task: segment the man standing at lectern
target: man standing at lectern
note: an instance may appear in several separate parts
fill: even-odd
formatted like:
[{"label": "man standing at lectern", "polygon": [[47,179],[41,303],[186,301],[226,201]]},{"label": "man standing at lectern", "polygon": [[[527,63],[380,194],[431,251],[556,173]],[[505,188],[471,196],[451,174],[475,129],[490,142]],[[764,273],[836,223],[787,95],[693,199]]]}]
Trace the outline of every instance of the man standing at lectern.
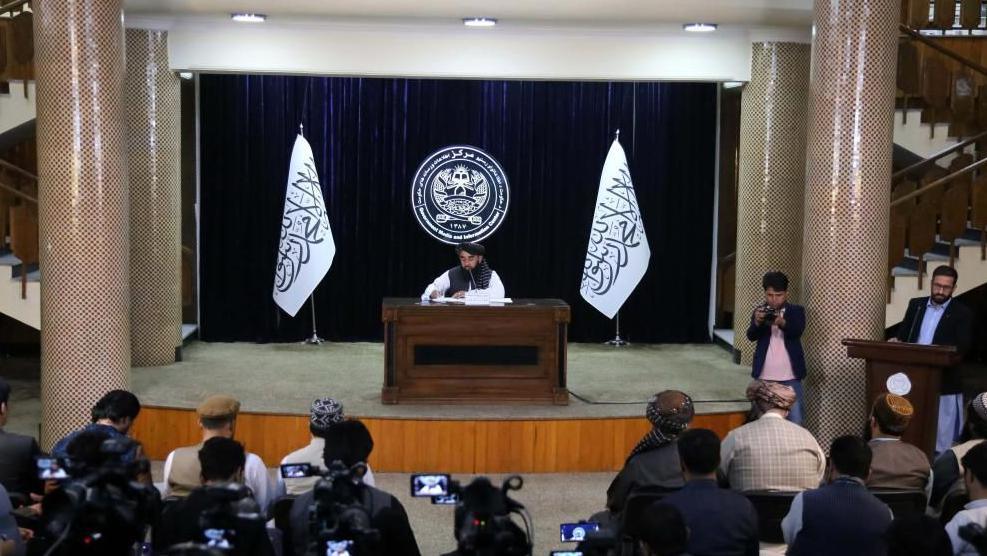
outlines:
[{"label": "man standing at lectern", "polygon": [[[905,315],[895,337],[898,341],[929,345],[955,346],[960,356],[964,355],[970,346],[972,314],[968,308],[951,298],[958,279],[957,270],[942,264],[934,270],[930,286],[931,296],[911,299]],[[962,430],[963,399],[958,369],[952,368],[943,373],[939,408],[938,429],[935,452],[939,454],[950,448]]]},{"label": "man standing at lectern", "polygon": [[422,301],[444,297],[464,298],[467,291],[476,290],[487,291],[491,299],[499,299],[505,297],[504,287],[497,273],[491,270],[485,260],[485,248],[479,243],[461,243],[456,246],[455,250],[459,258],[460,264],[437,277],[432,283],[427,286],[421,297]]}]

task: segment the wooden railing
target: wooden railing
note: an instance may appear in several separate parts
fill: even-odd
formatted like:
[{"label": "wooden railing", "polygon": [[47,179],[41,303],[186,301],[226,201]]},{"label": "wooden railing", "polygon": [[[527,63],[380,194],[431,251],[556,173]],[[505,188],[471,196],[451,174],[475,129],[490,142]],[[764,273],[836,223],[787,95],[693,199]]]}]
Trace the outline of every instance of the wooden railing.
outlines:
[{"label": "wooden railing", "polygon": [[6,160],[0,159],[0,247],[4,246],[9,232],[11,250],[21,262],[21,297],[26,298],[29,269],[31,265],[36,265],[39,260],[38,231],[38,200],[36,195],[38,179],[36,175]]},{"label": "wooden railing", "polygon": [[[930,136],[934,136],[936,123],[948,123],[950,136],[968,138],[893,174],[889,242],[889,271],[900,261],[905,252],[918,259],[918,283],[922,287],[926,255],[934,249],[938,240],[949,244],[949,264],[953,265],[956,254],[956,242],[972,227],[981,230],[981,257],[987,256],[987,175],[983,168],[987,162],[987,70],[978,60],[987,40],[971,49],[971,39],[942,39],[930,38],[905,25],[899,25],[903,41],[899,44],[897,81],[903,120],[915,104],[908,101],[917,99],[922,110],[922,121],[929,124]],[[940,0],[932,24],[941,28],[952,27],[955,23],[952,16],[964,13],[968,24],[973,3],[964,1],[962,5]],[[904,20],[921,27],[928,23],[929,2],[906,0],[907,7],[913,10]],[[966,56],[945,45],[961,45],[968,50]],[[960,10],[947,18],[948,8]],[[979,24],[979,7],[982,2],[978,1],[976,10]]]},{"label": "wooden railing", "polygon": [[985,30],[981,20],[981,9],[984,0],[902,0],[901,19],[902,23],[914,29],[955,30]]}]

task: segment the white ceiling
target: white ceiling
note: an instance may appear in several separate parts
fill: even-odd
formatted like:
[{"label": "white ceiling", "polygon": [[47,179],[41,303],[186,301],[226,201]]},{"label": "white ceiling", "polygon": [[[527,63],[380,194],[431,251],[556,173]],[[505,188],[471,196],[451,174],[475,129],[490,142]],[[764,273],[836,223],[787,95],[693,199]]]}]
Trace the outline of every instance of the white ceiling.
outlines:
[{"label": "white ceiling", "polygon": [[725,25],[806,26],[811,23],[812,0],[492,0],[152,0],[125,0],[125,12],[132,15],[189,16],[218,16],[236,12],[266,13],[272,22],[281,17],[293,19],[310,17],[346,20],[389,20],[402,19],[459,21],[463,17],[481,16],[498,18],[502,24],[529,24],[606,26],[621,25],[675,24],[700,21]]}]

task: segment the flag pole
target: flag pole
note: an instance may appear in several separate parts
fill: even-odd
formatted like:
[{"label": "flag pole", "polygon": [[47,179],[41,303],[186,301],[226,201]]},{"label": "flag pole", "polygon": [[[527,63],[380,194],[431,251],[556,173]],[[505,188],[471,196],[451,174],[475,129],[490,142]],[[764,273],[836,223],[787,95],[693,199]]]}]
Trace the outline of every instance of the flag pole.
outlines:
[{"label": "flag pole", "polygon": [[318,336],[316,325],[316,315],[314,297],[314,289],[309,299],[311,308],[312,324],[312,336],[305,340],[304,343],[312,345],[318,345],[324,342],[325,340]]},{"label": "flag pole", "polygon": [[620,333],[620,317],[619,310],[615,317],[616,327],[615,337],[609,341],[605,342],[605,345],[617,347],[621,347],[631,345],[627,341],[621,338]]},{"label": "flag pole", "polygon": [[[620,333],[620,316],[619,310],[615,316],[615,337],[612,339],[605,342],[606,345],[617,347],[621,347],[629,345],[627,341],[621,338]],[[620,129],[618,127],[615,133],[615,140],[619,140]]]},{"label": "flag pole", "polygon": [[[319,337],[317,331],[316,314],[314,296],[314,288],[310,295],[309,300],[311,309],[312,327],[312,335],[304,341],[305,344],[314,345],[319,345],[325,341],[323,338]],[[304,136],[304,128],[303,123],[299,122],[299,134]]]}]

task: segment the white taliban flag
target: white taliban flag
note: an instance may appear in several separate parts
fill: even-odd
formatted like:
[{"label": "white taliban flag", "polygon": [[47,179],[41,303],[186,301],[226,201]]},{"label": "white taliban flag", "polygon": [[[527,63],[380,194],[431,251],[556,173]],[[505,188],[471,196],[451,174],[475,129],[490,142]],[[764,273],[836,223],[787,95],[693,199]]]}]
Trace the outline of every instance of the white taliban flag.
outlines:
[{"label": "white taliban flag", "polygon": [[287,313],[294,316],[324,277],[331,266],[336,251],[311,147],[300,133],[296,139],[292,152],[287,182],[273,294],[274,301]]},{"label": "white taliban flag", "polygon": [[581,296],[603,314],[612,319],[641,280],[648,267],[651,253],[624,152],[619,142],[615,138],[605,161],[600,181],[595,211],[585,260],[580,289]]}]

